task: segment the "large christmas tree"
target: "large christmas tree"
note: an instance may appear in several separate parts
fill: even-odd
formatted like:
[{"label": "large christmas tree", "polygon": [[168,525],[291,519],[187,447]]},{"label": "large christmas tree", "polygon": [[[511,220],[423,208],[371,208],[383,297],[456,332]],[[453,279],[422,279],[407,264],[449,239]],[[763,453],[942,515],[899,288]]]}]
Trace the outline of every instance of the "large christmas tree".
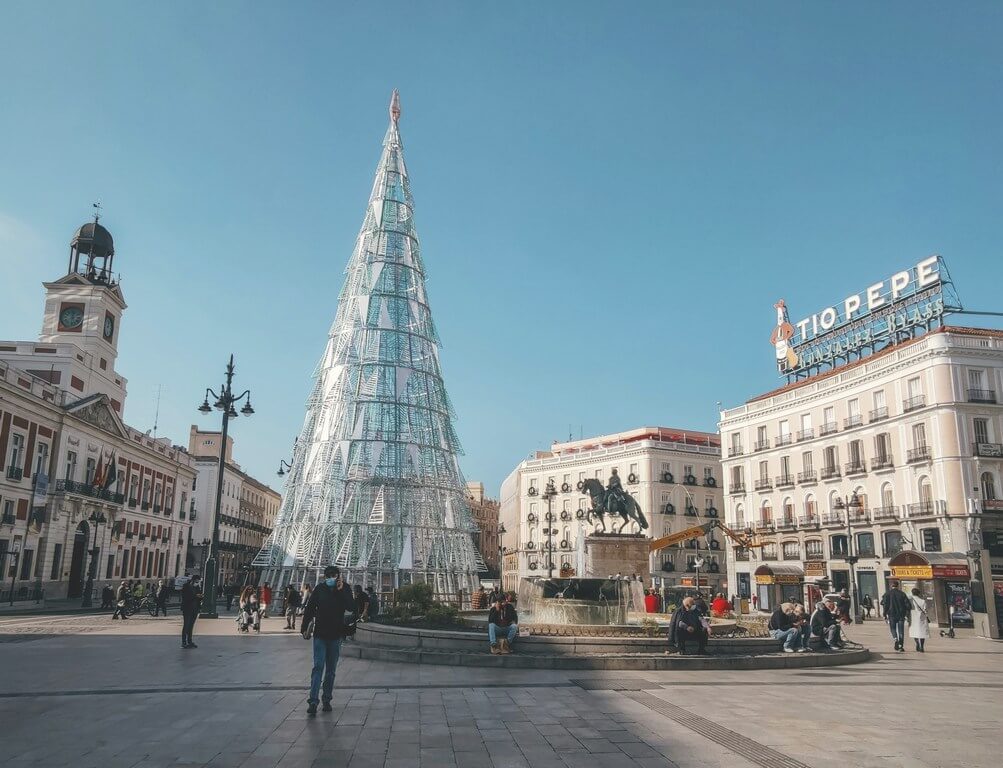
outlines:
[{"label": "large christmas tree", "polygon": [[457,456],[462,452],[452,423],[454,416],[439,367],[439,341],[426,294],[424,269],[413,218],[413,203],[399,130],[399,97],[395,90],[390,103],[390,121],[364,221],[350,262],[326,348],[314,374],[315,384],[307,405],[305,421],[296,445],[275,531],[253,564],[266,570],[263,577],[276,585],[315,579],[318,571],[330,563],[340,565],[350,581],[386,590],[403,584],[422,581],[432,584],[437,593],[450,595],[473,586],[476,572],[484,568],[472,542],[473,525]]}]

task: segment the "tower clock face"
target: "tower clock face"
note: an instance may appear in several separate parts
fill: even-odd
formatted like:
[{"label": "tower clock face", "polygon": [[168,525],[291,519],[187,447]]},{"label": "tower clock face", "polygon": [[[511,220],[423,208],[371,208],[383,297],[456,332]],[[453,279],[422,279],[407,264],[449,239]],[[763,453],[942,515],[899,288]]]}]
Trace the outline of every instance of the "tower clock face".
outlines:
[{"label": "tower clock face", "polygon": [[77,329],[82,325],[83,315],[82,309],[75,307],[66,307],[60,312],[59,319],[60,325],[67,329]]},{"label": "tower clock face", "polygon": [[110,315],[106,315],[104,322],[103,331],[104,338],[109,340],[113,337],[114,333],[115,321],[114,317]]}]

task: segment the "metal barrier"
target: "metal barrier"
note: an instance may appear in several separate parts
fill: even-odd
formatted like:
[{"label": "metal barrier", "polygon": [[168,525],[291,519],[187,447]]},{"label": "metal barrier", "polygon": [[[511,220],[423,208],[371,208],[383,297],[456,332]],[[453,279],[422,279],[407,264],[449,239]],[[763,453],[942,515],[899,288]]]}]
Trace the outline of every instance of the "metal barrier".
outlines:
[{"label": "metal barrier", "polygon": [[43,601],[45,593],[43,588],[35,587],[22,586],[14,588],[13,593],[11,589],[0,590],[0,604],[4,603],[29,602],[39,603]]}]

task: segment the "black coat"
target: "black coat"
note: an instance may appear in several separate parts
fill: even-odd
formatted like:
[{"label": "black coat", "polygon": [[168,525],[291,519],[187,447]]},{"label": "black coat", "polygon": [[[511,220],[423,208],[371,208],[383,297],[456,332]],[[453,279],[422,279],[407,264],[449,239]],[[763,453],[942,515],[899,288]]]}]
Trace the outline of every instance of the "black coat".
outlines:
[{"label": "black coat", "polygon": [[201,590],[194,587],[190,579],[182,588],[181,593],[181,610],[186,613],[197,611],[201,604],[202,595]]},{"label": "black coat", "polygon": [[813,636],[823,637],[825,633],[826,628],[836,623],[836,619],[832,613],[825,605],[816,609],[813,613],[810,620],[811,632]]},{"label": "black coat", "polygon": [[911,609],[909,598],[899,589],[892,589],[886,592],[882,600],[882,605],[885,611],[886,618],[897,620],[907,619],[910,615]]},{"label": "black coat", "polygon": [[783,609],[778,607],[772,614],[767,629],[784,631],[789,630],[793,624],[792,617],[783,611]]},{"label": "black coat", "polygon": [[510,603],[504,603],[500,610],[493,605],[489,612],[488,622],[503,627],[518,623],[518,617],[515,607]]},{"label": "black coat", "polygon": [[338,639],[346,636],[345,617],[346,611],[355,612],[355,603],[351,588],[347,583],[340,589],[328,587],[325,583],[321,583],[313,591],[306,605],[302,622],[303,628],[308,627],[311,621],[315,621],[314,636],[321,639]]}]

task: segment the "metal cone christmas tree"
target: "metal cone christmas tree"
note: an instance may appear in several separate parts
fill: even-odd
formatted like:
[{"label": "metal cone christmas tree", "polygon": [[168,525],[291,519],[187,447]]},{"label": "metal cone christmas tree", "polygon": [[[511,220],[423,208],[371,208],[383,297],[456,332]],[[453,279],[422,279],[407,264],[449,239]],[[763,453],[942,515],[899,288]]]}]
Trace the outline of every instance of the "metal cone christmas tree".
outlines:
[{"label": "metal cone christmas tree", "polygon": [[439,366],[439,341],[428,303],[423,265],[413,219],[413,204],[398,126],[400,114],[398,93],[394,91],[390,106],[390,121],[364,221],[352,256],[324,353],[318,365],[302,431],[297,442],[275,530],[253,563],[273,585],[311,581],[327,564],[339,564],[349,581],[385,591],[406,583],[427,582],[443,596],[472,588],[480,563],[472,541],[473,526],[457,455],[462,452],[452,424],[454,416]]}]

